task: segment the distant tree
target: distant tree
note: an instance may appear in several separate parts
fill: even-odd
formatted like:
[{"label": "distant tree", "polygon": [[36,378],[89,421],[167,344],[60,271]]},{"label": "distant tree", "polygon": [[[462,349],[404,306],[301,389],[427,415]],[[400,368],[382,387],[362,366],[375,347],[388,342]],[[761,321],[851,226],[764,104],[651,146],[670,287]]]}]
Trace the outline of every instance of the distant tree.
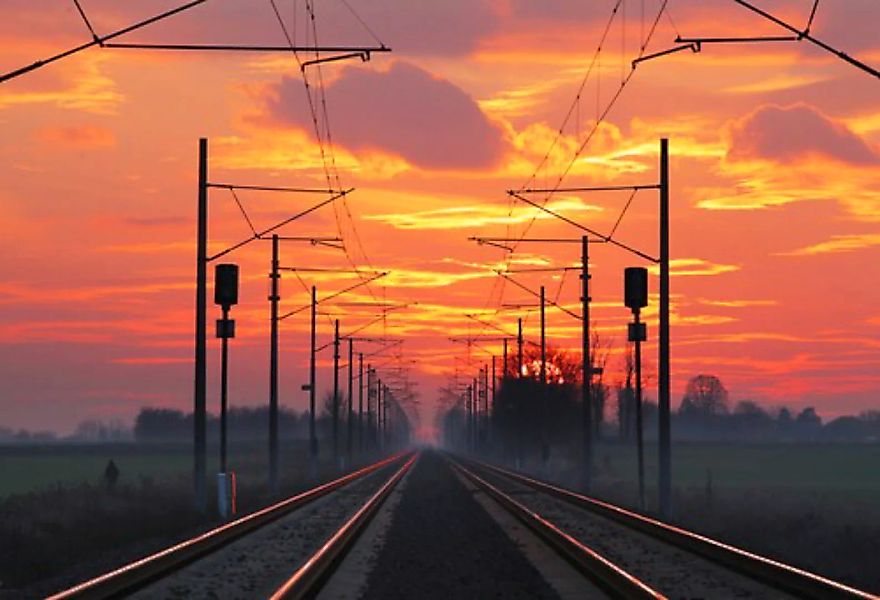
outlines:
[{"label": "distant tree", "polygon": [[866,422],[855,416],[842,416],[831,421],[822,428],[822,436],[824,439],[848,441],[851,440],[861,440],[871,437]]},{"label": "distant tree", "polygon": [[735,407],[732,415],[728,417],[730,427],[728,428],[738,439],[753,438],[762,438],[772,435],[775,424],[773,418],[756,402],[749,400],[745,400],[738,403]]},{"label": "distant tree", "polygon": [[778,424],[782,427],[789,427],[793,421],[793,418],[789,409],[783,406],[779,411],[777,416],[777,420]]},{"label": "distant tree", "polygon": [[683,417],[708,418],[723,416],[728,413],[728,392],[719,378],[713,375],[698,375],[689,380],[679,411]]},{"label": "distant tree", "polygon": [[135,420],[134,431],[135,439],[140,442],[145,442],[189,439],[192,435],[192,415],[185,415],[182,411],[171,409],[145,407],[141,409]]},{"label": "distant tree", "polygon": [[748,400],[745,400],[738,402],[734,409],[734,414],[737,415],[746,417],[769,418],[769,416],[763,408],[759,404],[754,401]]},{"label": "distant tree", "polygon": [[809,428],[814,429],[822,426],[822,421],[816,412],[815,408],[811,407],[807,407],[800,412],[795,419],[795,423],[802,428]]},{"label": "distant tree", "polygon": [[130,439],[132,432],[119,420],[102,421],[98,419],[91,419],[80,422],[73,434],[71,439],[84,442],[97,442],[101,443],[122,441]]}]

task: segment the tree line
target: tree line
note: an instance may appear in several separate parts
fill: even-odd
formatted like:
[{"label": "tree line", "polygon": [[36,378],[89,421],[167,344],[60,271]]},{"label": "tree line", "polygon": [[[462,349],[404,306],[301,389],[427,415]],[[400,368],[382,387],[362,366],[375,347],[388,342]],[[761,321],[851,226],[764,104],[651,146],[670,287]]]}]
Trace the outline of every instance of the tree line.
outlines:
[{"label": "tree line", "polygon": [[[540,356],[536,348],[524,352],[522,371],[518,376],[518,357],[509,357],[489,415],[478,412],[476,420],[469,420],[464,397],[445,391],[449,409],[440,413],[438,425],[445,443],[455,445],[474,443],[468,437],[476,437],[476,443],[485,444],[490,437],[493,445],[529,454],[540,451],[544,446],[575,444],[582,439],[584,420],[581,395],[582,365],[580,356],[551,348],[547,349],[546,398],[540,384]],[[728,391],[719,378],[713,375],[700,374],[690,379],[678,406],[671,415],[673,439],[679,441],[777,442],[782,441],[880,441],[880,411],[866,411],[858,415],[842,416],[825,422],[813,406],[794,411],[785,407],[765,407],[753,400],[741,400],[731,407]],[[591,419],[595,439],[630,441],[635,438],[635,388],[631,355],[625,357],[622,381],[612,385],[605,378],[609,349],[594,339],[592,349],[594,367],[601,369],[592,386]],[[658,410],[656,402],[645,396],[642,404],[644,437],[648,440],[656,439]]]}]

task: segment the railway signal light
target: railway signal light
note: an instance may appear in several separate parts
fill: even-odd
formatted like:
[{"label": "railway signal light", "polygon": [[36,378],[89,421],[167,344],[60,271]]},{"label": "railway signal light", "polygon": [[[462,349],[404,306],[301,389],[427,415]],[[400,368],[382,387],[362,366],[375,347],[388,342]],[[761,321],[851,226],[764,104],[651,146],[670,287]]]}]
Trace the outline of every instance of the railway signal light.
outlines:
[{"label": "railway signal light", "polygon": [[648,273],[646,268],[642,267],[627,267],[624,273],[625,277],[624,304],[636,314],[642,308],[646,307],[648,303]]},{"label": "railway signal light", "polygon": [[238,292],[239,270],[238,265],[232,264],[218,264],[215,268],[215,304],[219,305],[226,310],[238,303]]},{"label": "railway signal light", "polygon": [[222,518],[227,519],[235,510],[235,479],[233,474],[227,472],[227,416],[228,394],[228,340],[235,337],[235,322],[229,318],[229,309],[238,303],[239,266],[232,264],[218,264],[215,268],[215,303],[222,307],[222,318],[217,321],[217,337],[222,340],[221,355],[220,464],[220,472],[218,476],[218,510]]},{"label": "railway signal light", "polygon": [[642,417],[642,387],[641,364],[641,342],[647,341],[647,329],[646,324],[640,321],[640,310],[648,304],[648,278],[647,269],[643,267],[627,267],[624,273],[625,286],[624,297],[625,305],[633,312],[634,322],[628,324],[628,341],[634,342],[634,363],[636,386],[635,402],[638,469],[639,498],[640,508],[644,509],[644,463]]}]

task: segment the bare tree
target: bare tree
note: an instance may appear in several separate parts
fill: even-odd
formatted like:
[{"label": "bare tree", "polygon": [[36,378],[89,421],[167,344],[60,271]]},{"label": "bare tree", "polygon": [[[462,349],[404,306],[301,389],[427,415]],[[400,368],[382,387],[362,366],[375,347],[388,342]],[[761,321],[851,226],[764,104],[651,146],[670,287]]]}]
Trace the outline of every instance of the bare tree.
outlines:
[{"label": "bare tree", "polygon": [[682,416],[703,417],[716,417],[728,414],[728,392],[719,378],[713,375],[704,375],[700,374],[690,379],[687,385],[686,392],[679,411]]}]

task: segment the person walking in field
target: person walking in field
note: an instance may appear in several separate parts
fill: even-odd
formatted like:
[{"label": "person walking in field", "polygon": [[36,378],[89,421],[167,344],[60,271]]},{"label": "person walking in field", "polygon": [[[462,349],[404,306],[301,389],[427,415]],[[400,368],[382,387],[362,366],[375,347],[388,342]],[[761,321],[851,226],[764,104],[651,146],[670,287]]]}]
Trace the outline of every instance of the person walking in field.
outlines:
[{"label": "person walking in field", "polygon": [[103,477],[105,485],[110,489],[114,488],[120,474],[119,470],[114,461],[111,458],[105,468]]}]

